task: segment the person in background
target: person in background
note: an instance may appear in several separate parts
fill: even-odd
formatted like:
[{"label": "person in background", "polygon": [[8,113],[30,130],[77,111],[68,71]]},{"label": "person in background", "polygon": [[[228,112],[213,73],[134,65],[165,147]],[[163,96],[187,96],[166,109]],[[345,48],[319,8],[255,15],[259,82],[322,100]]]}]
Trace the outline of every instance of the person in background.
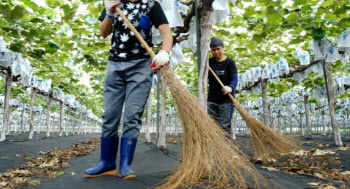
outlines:
[{"label": "person in background", "polygon": [[228,93],[233,95],[238,82],[238,78],[236,65],[234,60],[224,55],[224,46],[223,42],[220,38],[212,37],[210,44],[211,52],[213,57],[209,59],[209,65],[223,83],[225,85],[223,89],[211,72],[209,72],[208,77],[209,83],[208,100],[208,105],[207,109],[208,113],[220,126],[224,130],[228,136],[231,136],[231,121],[232,115],[234,108],[232,100],[229,98]]},{"label": "person in background", "polygon": [[[104,108],[101,139],[101,153],[100,160],[97,165],[84,171],[84,176],[89,177],[97,177],[103,175],[112,175],[116,173],[116,157],[118,150],[119,139],[118,130],[123,108],[124,110],[124,118],[122,134],[120,141],[120,153],[119,176],[125,179],[133,178],[137,175],[129,168],[133,159],[137,141],[140,131],[141,123],[141,119],[152,84],[153,71],[159,69],[164,65],[169,63],[169,51],[171,50],[173,41],[171,31],[166,17],[159,3],[154,0],[104,0],[105,8],[98,19],[101,21],[99,28],[101,36],[105,38],[112,33],[110,54],[106,68],[106,73],[104,83]],[[115,10],[117,5],[141,35],[151,48],[153,48],[151,27],[154,26],[159,30],[163,38],[161,49],[152,60],[133,32],[129,29]]]}]

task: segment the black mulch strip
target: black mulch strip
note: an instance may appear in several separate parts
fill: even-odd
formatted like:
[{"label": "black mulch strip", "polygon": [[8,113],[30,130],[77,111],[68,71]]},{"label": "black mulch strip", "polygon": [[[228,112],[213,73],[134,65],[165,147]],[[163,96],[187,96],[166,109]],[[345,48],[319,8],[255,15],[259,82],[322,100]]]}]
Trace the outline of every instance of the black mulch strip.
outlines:
[{"label": "black mulch strip", "polygon": [[[61,170],[64,174],[54,179],[46,177],[40,178],[41,184],[37,186],[29,186],[25,188],[46,189],[63,189],[72,188],[93,189],[106,188],[129,189],[134,189],[153,188],[175,169],[179,164],[177,160],[179,153],[180,145],[172,144],[167,144],[167,148],[164,150],[157,149],[155,145],[145,143],[141,137],[136,148],[132,169],[138,174],[136,178],[128,180],[121,179],[116,176],[105,176],[97,178],[87,178],[83,177],[82,173],[85,169],[93,166],[98,162],[100,155],[99,150],[93,152],[88,155],[74,158],[68,163],[74,166]],[[55,148],[65,149],[74,144],[93,138],[99,138],[101,134],[93,134],[73,135],[58,137],[58,134],[52,134],[52,137],[46,138],[44,133],[35,134],[33,140],[28,140],[28,133],[20,134],[10,133],[6,141],[0,142],[0,172],[4,172],[9,168],[20,165],[27,161],[24,157],[31,156],[36,156],[41,151],[49,151]],[[263,169],[257,164],[258,171],[265,177],[269,184],[269,188],[293,189],[308,188],[312,188],[307,184],[312,182],[327,183],[332,183],[332,182],[305,175],[289,174],[282,171],[270,171]],[[312,139],[300,137],[297,137],[302,141],[319,141],[317,143],[309,143],[304,145],[305,149],[319,148],[328,149],[337,148],[334,144],[332,136],[323,136],[315,135]],[[350,151],[340,151],[339,156],[342,163],[342,167],[344,171],[350,171]],[[242,135],[237,137],[237,143],[244,144],[239,146],[250,156],[252,155],[247,136]],[[318,147],[318,143],[330,144],[330,146]],[[344,138],[345,144],[350,145],[350,138]],[[336,187],[337,183],[333,182]]]}]

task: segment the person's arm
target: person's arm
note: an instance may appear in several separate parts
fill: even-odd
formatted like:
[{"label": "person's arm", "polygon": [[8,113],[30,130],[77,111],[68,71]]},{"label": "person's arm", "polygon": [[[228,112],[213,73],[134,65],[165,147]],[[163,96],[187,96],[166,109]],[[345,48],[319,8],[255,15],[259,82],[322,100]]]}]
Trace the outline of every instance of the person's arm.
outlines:
[{"label": "person's arm", "polygon": [[231,79],[229,84],[228,86],[224,86],[223,90],[223,94],[226,95],[235,91],[235,87],[236,88],[238,83],[238,79],[237,68],[234,61],[232,62],[231,63],[229,70],[230,68],[230,79]]},{"label": "person's arm", "polygon": [[[113,25],[112,27],[115,11],[115,7],[119,6],[121,3],[121,1],[117,0],[105,0],[104,2],[105,8],[101,15],[99,19],[100,21],[103,19],[99,26],[100,33],[103,38],[105,38],[112,33],[113,29]],[[104,15],[104,19],[103,17]]]},{"label": "person's arm", "polygon": [[159,69],[163,67],[163,65],[165,65],[169,63],[170,59],[169,53],[172,48],[173,39],[170,28],[169,29],[169,24],[162,24],[158,26],[158,29],[163,38],[162,49],[162,50],[158,52],[158,53],[153,59],[151,64],[149,65],[154,68],[153,69],[154,71]]},{"label": "person's arm", "polygon": [[172,34],[170,29],[169,24],[162,24],[158,26],[158,30],[159,30],[162,37],[163,37],[162,50],[164,50],[168,52],[172,49],[173,39]]},{"label": "person's arm", "polygon": [[150,14],[153,25],[159,30],[162,37],[163,37],[162,50],[159,51],[155,57],[154,56],[152,62],[150,65],[155,71],[163,67],[161,66],[168,64],[170,60],[170,56],[169,56],[172,46],[173,40],[171,32],[169,25],[169,23],[160,5],[156,0],[155,3]]},{"label": "person's arm", "polygon": [[99,27],[100,33],[103,38],[105,38],[112,33],[113,27],[112,28],[113,19],[111,19],[107,18],[107,15],[101,23],[100,23]]},{"label": "person's arm", "polygon": [[238,74],[236,73],[231,73],[230,78],[231,76],[231,81],[229,85],[229,87],[231,87],[233,91],[235,91],[233,90],[237,87],[238,81]]}]

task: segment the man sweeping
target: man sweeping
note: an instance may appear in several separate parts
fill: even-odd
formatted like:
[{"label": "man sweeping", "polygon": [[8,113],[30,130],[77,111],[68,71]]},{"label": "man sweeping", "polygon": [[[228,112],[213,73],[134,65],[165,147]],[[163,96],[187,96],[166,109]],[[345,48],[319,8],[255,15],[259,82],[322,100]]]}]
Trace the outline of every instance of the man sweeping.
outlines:
[{"label": "man sweeping", "polygon": [[224,46],[223,42],[220,38],[214,37],[211,40],[210,46],[213,57],[209,59],[209,65],[223,83],[225,85],[223,89],[210,71],[208,77],[209,81],[208,104],[208,113],[213,119],[217,121],[221,128],[226,132],[228,136],[232,136],[231,133],[231,120],[234,107],[231,100],[228,95],[229,94],[235,95],[233,92],[236,87],[238,82],[237,69],[234,60],[224,55]]},{"label": "man sweeping", "polygon": [[[137,141],[140,131],[141,123],[141,119],[152,83],[153,72],[151,66],[156,70],[169,63],[169,51],[171,50],[173,41],[168,22],[162,9],[159,3],[153,0],[124,0],[120,1],[112,0],[104,0],[105,9],[101,14],[99,18],[101,22],[99,29],[102,37],[106,37],[112,33],[110,54],[106,70],[104,89],[104,110],[102,127],[101,146],[101,155],[100,160],[96,166],[84,171],[84,176],[89,177],[97,177],[103,175],[112,175],[116,173],[116,157],[118,150],[119,139],[118,130],[124,104],[124,116],[123,131],[120,143],[120,153],[119,176],[126,179],[135,177],[135,173],[130,168],[133,158]],[[152,36],[151,27],[154,26],[159,30],[163,38],[162,47],[158,54],[152,60],[144,48],[137,39],[132,31],[128,28],[119,15],[115,13],[115,7],[119,7],[148,44],[152,48]]]}]

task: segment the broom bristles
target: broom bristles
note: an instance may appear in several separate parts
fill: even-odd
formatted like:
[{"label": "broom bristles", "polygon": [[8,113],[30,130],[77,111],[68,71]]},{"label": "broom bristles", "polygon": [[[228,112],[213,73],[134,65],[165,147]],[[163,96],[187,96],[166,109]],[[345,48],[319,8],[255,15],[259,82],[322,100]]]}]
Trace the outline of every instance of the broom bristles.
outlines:
[{"label": "broom bristles", "polygon": [[252,116],[249,113],[236,99],[233,99],[235,107],[245,121],[248,128],[250,129],[253,142],[254,154],[254,158],[260,158],[264,159],[270,156],[280,153],[285,153],[290,151],[295,150],[300,148],[292,138],[281,134],[275,131],[267,126],[263,123]]},{"label": "broom bristles", "polygon": [[[253,143],[254,149],[254,154],[255,158],[260,157],[264,159],[269,156],[273,155],[277,153],[281,153],[290,151],[292,149],[299,149],[298,145],[290,138],[282,135],[276,132],[249,114],[249,112],[243,108],[235,98],[231,94],[227,94],[233,102],[236,108],[242,117],[245,121],[247,126],[250,130],[252,134]],[[219,84],[223,87],[225,86],[220,79],[213,70],[209,66],[209,70],[216,79]]]},{"label": "broom bristles", "polygon": [[253,183],[255,187],[265,186],[266,182],[249,161],[247,157],[230,141],[225,137],[225,133],[219,127],[198,104],[194,96],[190,94],[176,77],[173,71],[164,67],[161,72],[168,85],[171,92],[175,99],[179,116],[182,123],[183,131],[182,162],[177,170],[170,175],[159,188],[164,189],[183,188],[187,187],[200,186],[207,188],[247,188],[247,183]]},{"label": "broom bristles", "polygon": [[[197,186],[202,178],[206,178],[208,182],[207,186],[213,186],[219,188],[234,186],[235,188],[240,187],[246,188],[245,176],[252,179],[257,184],[265,183],[261,176],[257,173],[256,169],[248,162],[248,158],[243,155],[233,143],[226,142],[224,133],[216,124],[196,102],[195,98],[190,94],[176,77],[174,73],[169,69],[169,65],[160,70],[165,79],[176,102],[184,131],[183,156],[183,162],[177,172],[168,178],[167,181],[161,188],[176,188],[182,186]],[[116,10],[141,43],[153,58],[155,54],[120,9],[116,6]],[[232,186],[232,178],[234,184]]]}]

